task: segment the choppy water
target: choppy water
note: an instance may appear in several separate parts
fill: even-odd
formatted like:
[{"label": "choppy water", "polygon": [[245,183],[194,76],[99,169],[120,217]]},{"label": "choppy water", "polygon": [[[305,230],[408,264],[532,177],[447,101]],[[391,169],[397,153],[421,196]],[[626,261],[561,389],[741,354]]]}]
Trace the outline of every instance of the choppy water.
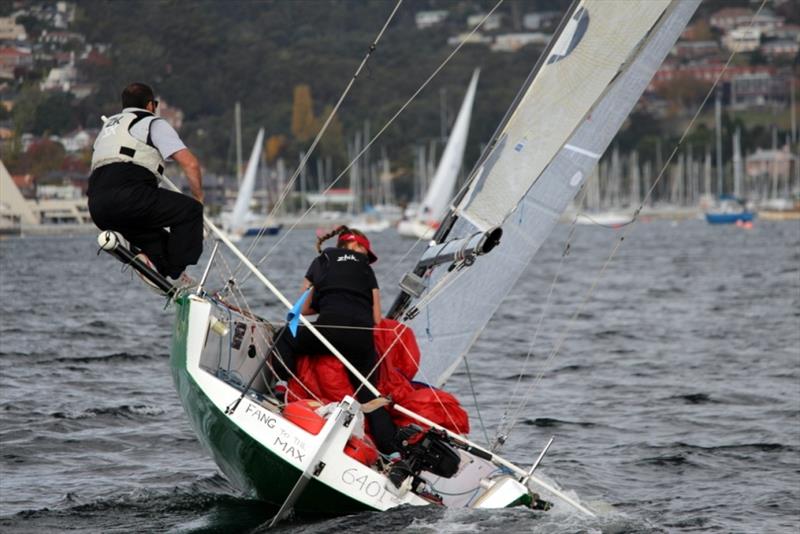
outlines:
[{"label": "choppy water", "polygon": [[[752,231],[690,221],[641,223],[630,234],[555,357],[546,363],[547,352],[560,338],[619,234],[599,227],[578,227],[569,255],[561,262],[566,226],[556,231],[475,346],[469,361],[479,403],[490,437],[504,412],[554,279],[558,275],[523,384],[534,384],[530,402],[503,451],[510,458],[528,465],[551,435],[557,439],[540,469],[601,513],[590,521],[564,509],[539,516],[522,509],[491,511],[408,509],[315,521],[294,521],[275,530],[286,532],[384,532],[797,532],[800,527],[800,224],[759,222]],[[229,486],[194,438],[172,386],[167,363],[172,313],[109,257],[96,255],[92,236],[12,239],[0,242],[2,320],[0,326],[0,529],[4,532],[76,531],[89,532],[245,532],[257,527],[270,516],[260,503],[241,497]],[[266,271],[293,296],[311,255],[312,233],[296,232],[266,264]],[[373,240],[381,261],[375,265],[387,306],[394,294],[393,284],[414,255],[399,261],[410,243],[388,232]],[[476,414],[466,373],[456,373],[448,387]],[[274,315],[274,298],[254,289],[249,304]],[[477,418],[473,417],[473,438],[484,441]],[[254,255],[260,257],[277,238],[268,238]]]}]

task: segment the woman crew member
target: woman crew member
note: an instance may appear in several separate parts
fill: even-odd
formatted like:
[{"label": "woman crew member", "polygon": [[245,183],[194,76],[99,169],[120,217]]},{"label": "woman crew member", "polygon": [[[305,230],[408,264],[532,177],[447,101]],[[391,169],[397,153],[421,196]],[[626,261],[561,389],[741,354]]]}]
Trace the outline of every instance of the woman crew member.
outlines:
[{"label": "woman crew member", "polygon": [[[310,289],[310,295],[306,300],[302,311],[304,315],[319,314],[315,326],[359,372],[373,383],[377,383],[377,369],[373,370],[377,361],[373,336],[373,328],[381,319],[380,295],[376,278],[370,264],[377,261],[377,257],[371,250],[369,241],[363,233],[341,225],[335,230],[318,238],[316,247],[319,254],[312,262],[305,276],[302,290]],[[295,338],[285,331],[279,338],[277,349],[285,365],[295,373],[294,354],[302,354],[313,356],[331,353],[315,335],[306,328],[300,327]],[[379,450],[386,454],[396,451],[394,440],[396,428],[387,410],[382,407],[365,414],[374,440]],[[362,405],[376,398],[374,394],[362,384],[360,380],[348,371],[349,380],[356,391],[356,398]],[[336,247],[321,249],[322,242],[338,235]],[[279,364],[278,371],[284,371]]]}]

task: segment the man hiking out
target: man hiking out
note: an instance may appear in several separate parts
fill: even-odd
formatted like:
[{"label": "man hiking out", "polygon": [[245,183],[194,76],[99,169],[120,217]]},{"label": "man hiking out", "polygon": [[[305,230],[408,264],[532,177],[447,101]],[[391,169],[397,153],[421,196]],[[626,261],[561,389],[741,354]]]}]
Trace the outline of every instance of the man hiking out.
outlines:
[{"label": "man hiking out", "polygon": [[[88,192],[88,204],[92,219],[100,229],[117,231],[130,242],[132,250],[139,253],[139,259],[149,264],[165,277],[179,279],[187,266],[196,264],[202,252],[203,230],[203,197],[201,168],[198,161],[181,140],[176,131],[163,119],[155,115],[158,103],[151,88],[143,83],[132,83],[122,91],[122,111],[106,120],[94,144]],[[158,182],[164,171],[165,161],[170,158],[177,162],[187,177],[194,198],[158,187]]]}]

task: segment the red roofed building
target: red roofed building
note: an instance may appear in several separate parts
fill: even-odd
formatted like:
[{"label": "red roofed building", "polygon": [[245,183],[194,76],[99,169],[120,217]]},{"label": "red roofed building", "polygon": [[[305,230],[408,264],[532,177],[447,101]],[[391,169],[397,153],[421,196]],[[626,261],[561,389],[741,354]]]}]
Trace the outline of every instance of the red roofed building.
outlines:
[{"label": "red roofed building", "polygon": [[12,180],[19,190],[23,197],[28,198],[35,198],[36,194],[36,183],[33,175],[29,174],[19,174],[11,176]]},{"label": "red roofed building", "polygon": [[682,79],[703,81],[712,84],[722,72],[721,82],[727,82],[737,76],[747,74],[765,73],[773,77],[777,69],[771,66],[729,66],[726,70],[724,63],[707,63],[689,65],[663,64],[654,75],[648,88],[651,91],[657,90],[669,82]]},{"label": "red roofed building", "polygon": [[92,49],[86,56],[81,59],[81,62],[88,65],[99,67],[110,67],[112,63],[111,59],[106,55],[95,49]]},{"label": "red roofed building", "polygon": [[0,67],[13,68],[18,66],[29,67],[33,65],[33,56],[30,52],[13,47],[0,47]]}]

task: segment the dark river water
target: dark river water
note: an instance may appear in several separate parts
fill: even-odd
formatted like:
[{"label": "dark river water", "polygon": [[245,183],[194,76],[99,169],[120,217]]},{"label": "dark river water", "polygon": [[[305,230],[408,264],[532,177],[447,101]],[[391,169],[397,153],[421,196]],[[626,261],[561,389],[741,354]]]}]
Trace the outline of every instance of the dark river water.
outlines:
[{"label": "dark river water", "polygon": [[[426,532],[794,532],[800,531],[800,223],[758,221],[753,229],[708,226],[701,221],[639,223],[632,229],[575,322],[570,321],[621,233],[600,227],[577,227],[568,255],[561,261],[568,227],[563,224],[548,241],[470,353],[469,366],[480,413],[490,439],[509,405],[515,413],[523,395],[529,400],[501,453],[523,465],[530,465],[551,435],[556,439],[539,470],[599,513],[594,520],[562,507],[544,515],[523,509],[479,511],[425,507],[312,521],[296,519],[281,525],[274,532]],[[0,532],[249,532],[270,517],[262,504],[237,494],[195,440],[172,385],[167,363],[173,311],[107,255],[97,256],[93,236],[12,238],[0,242]],[[313,232],[293,232],[263,266],[265,273],[293,298],[313,253]],[[374,239],[385,309],[394,297],[397,279],[416,254],[403,256],[411,244],[388,231]],[[473,439],[485,443],[468,375],[462,366],[447,385],[472,413]],[[270,318],[280,315],[270,294],[249,282],[249,303]],[[537,329],[530,362],[523,376],[523,394],[511,395]],[[253,256],[260,257],[277,241],[273,236],[259,244]],[[562,337],[565,342],[551,359],[546,356]]]}]

